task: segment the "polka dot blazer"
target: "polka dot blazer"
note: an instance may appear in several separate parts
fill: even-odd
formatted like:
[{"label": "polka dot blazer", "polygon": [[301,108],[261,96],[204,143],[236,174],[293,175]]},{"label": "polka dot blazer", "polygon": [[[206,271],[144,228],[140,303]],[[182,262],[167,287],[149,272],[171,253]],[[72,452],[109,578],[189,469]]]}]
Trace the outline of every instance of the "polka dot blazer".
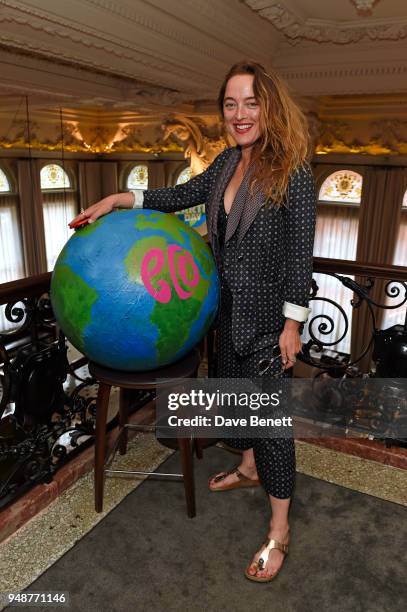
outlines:
[{"label": "polka dot blazer", "polygon": [[220,249],[217,233],[217,217],[226,187],[240,159],[240,147],[231,147],[222,152],[206,170],[186,183],[175,187],[144,191],[143,207],[168,212],[175,212],[205,202],[209,238],[218,267],[222,269],[221,282],[227,284],[233,296],[232,315],[232,334],[234,347],[239,354],[246,355],[277,342],[286,317],[302,321],[309,315],[308,302],[312,273],[313,250],[316,210],[316,195],[313,177],[309,166],[298,169],[290,178],[286,196],[286,205],[279,208],[265,206],[267,198],[260,192],[250,195],[248,185],[248,176],[244,178],[233,203],[227,222],[224,248]]}]

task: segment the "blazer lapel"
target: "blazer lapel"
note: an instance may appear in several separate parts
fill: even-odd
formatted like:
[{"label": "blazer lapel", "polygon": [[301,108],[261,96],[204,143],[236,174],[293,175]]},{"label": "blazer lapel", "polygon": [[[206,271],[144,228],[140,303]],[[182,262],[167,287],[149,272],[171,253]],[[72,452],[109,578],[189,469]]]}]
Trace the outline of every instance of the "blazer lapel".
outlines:
[{"label": "blazer lapel", "polygon": [[256,188],[254,193],[250,194],[248,186],[249,181],[249,177],[247,177],[247,191],[238,229],[237,246],[239,246],[245,235],[265,202],[265,196],[259,188]]},{"label": "blazer lapel", "polygon": [[237,229],[237,246],[239,246],[245,235],[265,201],[264,195],[258,187],[252,195],[249,188],[251,176],[250,168],[245,175],[239,188],[229,214],[225,238],[225,242],[229,241]]},{"label": "blazer lapel", "polygon": [[231,239],[239,225],[240,220],[246,204],[248,193],[248,182],[249,178],[247,174],[244,176],[237,192],[229,213],[227,223],[225,237],[225,243]]},{"label": "blazer lapel", "polygon": [[[239,245],[265,201],[265,197],[261,191],[257,188],[254,194],[250,194],[249,188],[250,176],[250,169],[244,177],[236,195],[228,217],[225,239],[225,244],[238,230],[237,239],[237,244]],[[239,147],[231,149],[230,155],[226,160],[219,173],[216,180],[214,191],[207,208],[207,221],[208,237],[213,249],[217,254],[217,232],[219,206],[222,205],[222,201],[225,190],[241,158],[241,151]]]},{"label": "blazer lapel", "polygon": [[218,214],[219,206],[221,203],[225,189],[231,178],[241,157],[241,152],[239,148],[233,148],[221,169],[217,177],[213,194],[209,203],[207,213],[208,216],[207,221],[208,237],[214,249],[215,247],[215,238],[217,235]]}]

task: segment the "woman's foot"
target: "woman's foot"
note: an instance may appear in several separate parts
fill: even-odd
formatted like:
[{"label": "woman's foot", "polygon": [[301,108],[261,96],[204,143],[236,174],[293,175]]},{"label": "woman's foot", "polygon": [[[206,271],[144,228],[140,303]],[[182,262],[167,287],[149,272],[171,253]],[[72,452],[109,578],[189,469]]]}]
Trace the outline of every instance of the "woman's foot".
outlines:
[{"label": "woman's foot", "polygon": [[259,484],[257,471],[255,466],[242,464],[236,469],[232,470],[229,472],[221,472],[212,477],[209,481],[209,488],[214,491],[243,486],[250,486],[251,483],[247,482],[248,484],[242,485],[243,481],[253,481],[252,487]]},{"label": "woman's foot", "polygon": [[[284,561],[285,553],[277,548],[273,548],[269,551],[267,562],[263,565],[259,560],[266,545],[263,545],[254,557],[250,565],[247,569],[247,574],[256,578],[260,578],[267,579],[274,576],[279,572]],[[272,527],[269,532],[268,537],[269,540],[273,540],[287,546],[289,542],[289,528],[287,525],[286,527],[277,529]]]}]

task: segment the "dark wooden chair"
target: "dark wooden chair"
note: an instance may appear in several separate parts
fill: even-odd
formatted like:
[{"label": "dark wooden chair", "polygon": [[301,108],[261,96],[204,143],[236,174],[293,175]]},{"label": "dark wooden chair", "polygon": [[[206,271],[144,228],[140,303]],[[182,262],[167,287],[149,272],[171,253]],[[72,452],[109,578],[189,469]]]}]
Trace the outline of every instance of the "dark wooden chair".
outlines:
[{"label": "dark wooden chair", "polygon": [[[96,512],[103,512],[103,502],[105,474],[132,474],[136,475],[159,474],[161,472],[144,472],[125,470],[111,470],[106,467],[107,460],[118,444],[119,453],[123,455],[127,450],[128,428],[144,429],[144,425],[133,425],[128,422],[131,391],[137,389],[147,390],[156,389],[157,391],[173,387],[182,379],[196,377],[200,361],[199,351],[195,349],[180,361],[165,367],[144,372],[129,372],[110,369],[93,362],[89,362],[89,372],[99,383],[96,411],[95,460],[94,468],[95,506]],[[165,474],[160,476],[181,477],[184,484],[188,517],[192,517],[196,515],[193,464],[193,440],[186,438],[177,438],[177,445],[180,452],[182,470],[182,474]],[[119,432],[116,444],[108,453],[106,438],[106,429],[109,398],[112,385],[120,388],[119,402]]]}]

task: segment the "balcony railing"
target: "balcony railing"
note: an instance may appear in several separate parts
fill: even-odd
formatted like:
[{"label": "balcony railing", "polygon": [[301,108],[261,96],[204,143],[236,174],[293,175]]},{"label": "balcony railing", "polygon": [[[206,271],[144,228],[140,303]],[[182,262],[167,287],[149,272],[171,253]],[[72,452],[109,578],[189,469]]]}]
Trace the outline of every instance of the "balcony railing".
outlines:
[{"label": "balcony railing", "polygon": [[[51,272],[0,285],[0,306],[6,305],[5,316],[13,328],[6,331],[0,331],[0,508],[35,484],[51,481],[53,473],[84,447],[92,442],[95,429],[96,381],[87,375],[87,358],[80,355],[72,360],[68,358],[67,343],[55,320],[49,297]],[[151,392],[135,392],[132,409],[139,408],[152,399]],[[115,416],[108,425],[109,430],[118,423]]]},{"label": "balcony railing", "polygon": [[[71,450],[79,447],[78,439],[92,440],[95,420],[95,396],[86,397],[80,393],[85,387],[96,383],[92,379],[79,376],[78,371],[88,362],[84,356],[68,362],[66,340],[59,329],[53,314],[49,297],[51,273],[41,275],[0,285],[0,306],[5,305],[5,317],[15,327],[0,334],[0,507],[34,484],[51,479],[54,471],[67,460],[67,446],[61,443],[62,438],[68,436]],[[350,371],[355,377],[363,372],[361,366],[365,360],[365,373],[370,367],[371,350],[378,333],[378,312],[403,309],[402,323],[398,326],[401,334],[407,334],[406,316],[407,294],[407,268],[358,263],[348,261],[314,258],[314,272],[345,288],[348,294],[341,304],[323,293],[317,282],[313,282],[310,301],[312,313],[304,331],[301,362],[338,378]],[[345,352],[337,349],[341,342],[352,335],[352,319],[356,312],[363,324],[365,332],[361,343],[347,342],[351,350]],[[214,374],[214,362],[213,335],[208,335],[208,349],[209,375]],[[152,398],[140,395],[135,401],[139,407]],[[77,381],[69,390],[65,387],[67,376]],[[360,318],[363,307],[366,313]],[[334,329],[341,324],[341,331]]]}]

